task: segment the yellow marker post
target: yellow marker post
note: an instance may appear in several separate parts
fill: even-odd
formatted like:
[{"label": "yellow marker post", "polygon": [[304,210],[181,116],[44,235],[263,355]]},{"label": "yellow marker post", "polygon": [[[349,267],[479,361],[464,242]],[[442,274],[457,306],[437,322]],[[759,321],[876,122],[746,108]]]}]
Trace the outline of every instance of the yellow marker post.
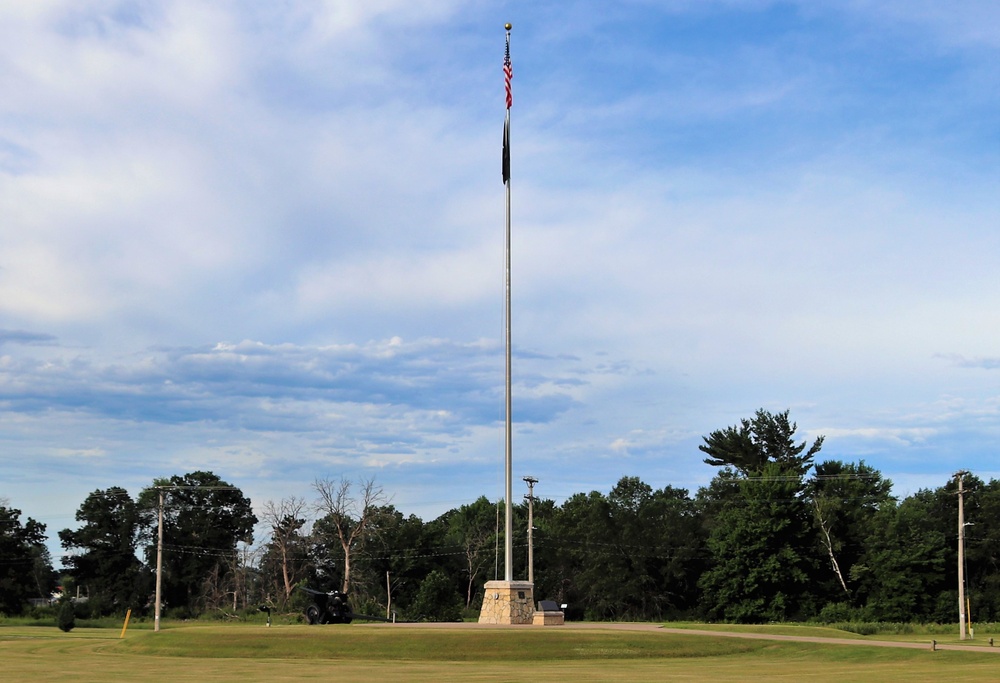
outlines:
[{"label": "yellow marker post", "polygon": [[129,621],[131,612],[131,609],[128,609],[125,619],[124,625],[120,635],[120,639],[124,639],[125,635]]}]

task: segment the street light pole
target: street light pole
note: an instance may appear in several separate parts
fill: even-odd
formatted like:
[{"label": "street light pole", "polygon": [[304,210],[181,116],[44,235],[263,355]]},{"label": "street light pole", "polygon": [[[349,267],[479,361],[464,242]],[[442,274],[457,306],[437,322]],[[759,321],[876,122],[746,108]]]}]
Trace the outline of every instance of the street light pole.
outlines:
[{"label": "street light pole", "polygon": [[960,639],[964,641],[967,637],[966,625],[967,625],[964,570],[965,538],[964,505],[963,477],[969,472],[959,470],[956,474],[958,489],[958,591],[960,626]]},{"label": "street light pole", "polygon": [[164,507],[166,491],[191,490],[214,491],[239,491],[237,487],[230,486],[174,485],[165,484],[153,486],[159,493],[156,571],[155,584],[154,631],[160,631],[160,625],[162,594],[162,569],[164,525]]},{"label": "street light pole", "polygon": [[160,631],[161,609],[162,560],[163,548],[163,532],[164,510],[164,502],[165,492],[163,488],[159,488],[158,525],[157,557],[156,570],[155,593],[154,618],[154,632]]},{"label": "street light pole", "polygon": [[534,584],[533,569],[533,503],[534,499],[533,492],[533,486],[538,480],[529,476],[527,476],[522,479],[528,484],[529,492],[525,497],[528,502],[528,582]]}]

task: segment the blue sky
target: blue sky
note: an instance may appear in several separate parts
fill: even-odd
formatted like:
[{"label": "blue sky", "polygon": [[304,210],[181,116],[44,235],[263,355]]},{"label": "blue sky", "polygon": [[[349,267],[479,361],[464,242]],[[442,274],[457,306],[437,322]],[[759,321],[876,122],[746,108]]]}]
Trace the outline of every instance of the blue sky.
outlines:
[{"label": "blue sky", "polygon": [[942,484],[963,467],[986,479],[1000,475],[994,452],[1000,431],[1000,277],[1000,6],[988,1],[868,0],[403,1],[12,0],[0,3],[0,406],[0,497],[56,530],[68,527],[87,492],[118,485],[136,493],[155,478],[208,469],[242,488],[257,505],[291,495],[311,497],[315,477],[377,478],[400,510],[428,519],[482,495],[497,499],[503,491],[503,189],[500,177],[504,21],[513,23],[512,181],[515,477],[536,476],[536,494],[560,502],[577,491],[608,490],[623,475],[694,490],[714,476],[697,448],[702,436],[765,409],[790,412],[803,438],[827,437],[820,459],[865,460],[895,482],[899,496]]}]

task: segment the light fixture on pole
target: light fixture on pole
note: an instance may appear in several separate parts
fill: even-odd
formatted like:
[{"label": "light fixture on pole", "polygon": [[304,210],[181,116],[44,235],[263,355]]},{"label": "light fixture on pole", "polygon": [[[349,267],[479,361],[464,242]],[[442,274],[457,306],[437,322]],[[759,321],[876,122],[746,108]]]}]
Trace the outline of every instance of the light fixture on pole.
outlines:
[{"label": "light fixture on pole", "polygon": [[528,485],[529,493],[524,497],[528,502],[528,582],[534,584],[533,567],[533,532],[534,528],[533,521],[533,503],[534,499],[533,492],[533,485],[539,481],[531,476],[527,476],[522,478]]},{"label": "light fixture on pole", "polygon": [[967,622],[965,588],[964,563],[965,541],[964,502],[963,479],[969,473],[965,471],[959,471],[954,475],[957,479],[958,513],[958,597],[959,601],[960,639],[964,641],[967,637],[966,626]]}]

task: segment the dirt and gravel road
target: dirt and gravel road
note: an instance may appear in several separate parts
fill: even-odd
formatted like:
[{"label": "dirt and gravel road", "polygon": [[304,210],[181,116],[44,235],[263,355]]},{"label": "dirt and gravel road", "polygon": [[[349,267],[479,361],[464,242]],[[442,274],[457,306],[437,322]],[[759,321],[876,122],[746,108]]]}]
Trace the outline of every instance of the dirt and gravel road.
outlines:
[{"label": "dirt and gravel road", "polygon": [[457,623],[401,623],[379,625],[385,627],[468,629],[521,629],[540,628],[574,630],[631,630],[711,637],[735,638],[816,643],[820,644],[918,649],[959,650],[1000,654],[1000,647],[991,647],[986,644],[967,644],[934,642],[929,636],[924,642],[875,640],[864,638],[842,638],[720,631],[703,629],[673,628],[647,623],[619,623],[569,622],[560,626],[541,627],[528,625],[516,626],[455,622]]}]

